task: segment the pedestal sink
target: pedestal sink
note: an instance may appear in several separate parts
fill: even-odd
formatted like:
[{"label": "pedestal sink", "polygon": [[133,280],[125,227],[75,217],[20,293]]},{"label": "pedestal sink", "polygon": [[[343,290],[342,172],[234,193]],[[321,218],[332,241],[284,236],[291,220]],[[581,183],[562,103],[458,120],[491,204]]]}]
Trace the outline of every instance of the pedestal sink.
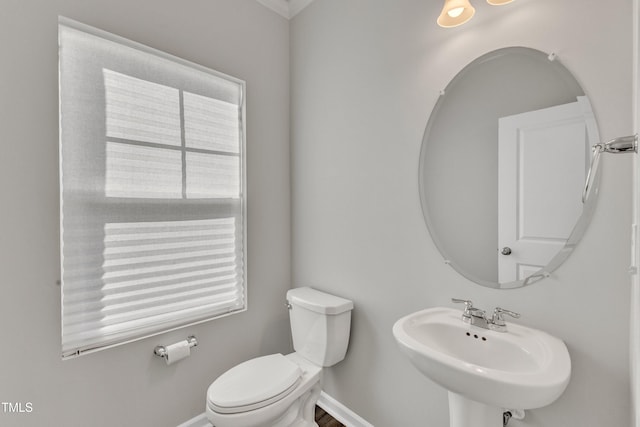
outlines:
[{"label": "pedestal sink", "polygon": [[449,391],[450,427],[502,427],[502,414],[505,409],[532,409],[548,405],[557,399],[564,391],[569,381],[571,370],[570,358],[565,344],[560,340],[544,332],[509,322],[507,332],[499,332],[469,325],[461,320],[462,312],[451,308],[437,307],[416,312],[400,319],[393,325],[393,334],[401,350],[423,374]]}]

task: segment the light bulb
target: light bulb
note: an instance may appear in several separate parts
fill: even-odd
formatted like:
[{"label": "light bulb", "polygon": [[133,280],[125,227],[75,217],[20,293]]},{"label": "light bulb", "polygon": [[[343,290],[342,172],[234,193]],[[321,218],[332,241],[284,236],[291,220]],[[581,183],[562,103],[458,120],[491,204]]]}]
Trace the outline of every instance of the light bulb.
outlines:
[{"label": "light bulb", "polygon": [[459,7],[449,10],[447,13],[450,17],[455,18],[459,16],[463,13],[464,9],[464,7]]},{"label": "light bulb", "polygon": [[464,24],[466,22],[471,19],[475,12],[475,10],[468,0],[444,0],[444,5],[440,15],[437,20],[438,25],[447,28],[449,28]]}]

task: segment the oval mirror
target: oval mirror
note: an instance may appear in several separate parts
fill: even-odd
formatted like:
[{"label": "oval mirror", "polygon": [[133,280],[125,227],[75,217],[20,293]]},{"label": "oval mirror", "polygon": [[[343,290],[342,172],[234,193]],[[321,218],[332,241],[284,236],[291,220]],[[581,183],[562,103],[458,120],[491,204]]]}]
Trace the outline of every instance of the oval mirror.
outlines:
[{"label": "oval mirror", "polygon": [[513,288],[532,283],[546,277],[565,260],[580,239],[590,219],[597,193],[598,176],[594,181],[584,204],[583,191],[591,157],[591,146],[599,142],[599,135],[589,100],[572,74],[553,56],[529,48],[511,47],[494,51],[477,58],[455,76],[438,100],[428,121],[420,154],[420,193],[424,217],[430,233],[444,260],[465,277],[479,284],[495,288]]}]

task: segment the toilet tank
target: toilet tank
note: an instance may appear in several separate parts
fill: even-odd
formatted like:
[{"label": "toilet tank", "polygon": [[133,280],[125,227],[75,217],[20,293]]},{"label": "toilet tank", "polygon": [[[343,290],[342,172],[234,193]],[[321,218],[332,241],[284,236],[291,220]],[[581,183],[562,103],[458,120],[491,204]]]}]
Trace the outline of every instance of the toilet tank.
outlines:
[{"label": "toilet tank", "polygon": [[344,359],[347,350],[350,332],[352,301],[329,294],[307,287],[290,289],[287,293],[287,301],[289,305],[290,320],[294,350],[301,356],[319,366],[327,367],[335,364]]}]

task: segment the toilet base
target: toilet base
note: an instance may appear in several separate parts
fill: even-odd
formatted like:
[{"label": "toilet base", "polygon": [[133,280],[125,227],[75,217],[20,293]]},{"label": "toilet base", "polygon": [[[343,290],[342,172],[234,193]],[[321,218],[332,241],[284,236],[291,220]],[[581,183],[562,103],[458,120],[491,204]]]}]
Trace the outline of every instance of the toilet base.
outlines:
[{"label": "toilet base", "polygon": [[315,406],[321,392],[320,384],[318,383],[308,391],[277,420],[273,421],[273,424],[264,425],[263,427],[318,427],[318,425],[315,421]]}]

